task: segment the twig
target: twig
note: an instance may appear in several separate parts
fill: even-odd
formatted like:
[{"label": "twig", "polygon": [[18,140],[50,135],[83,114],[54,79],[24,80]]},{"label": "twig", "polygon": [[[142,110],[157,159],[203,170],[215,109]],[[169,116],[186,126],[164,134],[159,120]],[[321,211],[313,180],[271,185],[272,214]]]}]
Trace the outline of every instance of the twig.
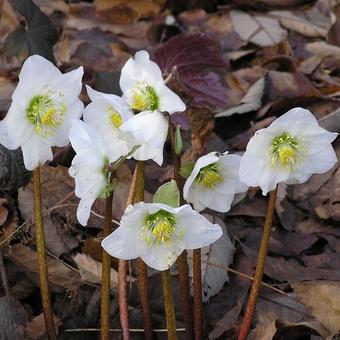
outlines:
[{"label": "twig", "polygon": [[50,298],[48,286],[47,268],[46,259],[46,253],[44,231],[42,213],[41,197],[40,174],[40,169],[38,166],[33,172],[33,185],[34,207],[35,222],[36,234],[36,238],[38,261],[38,265],[40,285],[42,304],[44,316],[48,338],[51,340],[56,340],[55,330],[53,316]]},{"label": "twig", "polygon": [[195,340],[202,340],[202,289],[201,266],[201,249],[193,249],[193,276],[194,298],[194,328]]},{"label": "twig", "polygon": [[[147,268],[145,263],[139,258],[137,261],[138,279],[138,283],[140,294],[141,302],[143,310],[143,317],[144,335],[145,339],[149,340],[153,339],[152,324],[151,320],[150,307],[149,302],[148,289]],[[144,193],[145,171],[145,163],[142,161],[137,161],[137,166],[136,164],[137,171],[136,186],[136,190],[134,199],[134,203],[140,202],[144,200]]]},{"label": "twig", "polygon": [[277,188],[270,193],[265,222],[261,241],[259,250],[258,257],[255,274],[245,313],[240,329],[238,340],[246,340],[250,329],[252,319],[260,289],[263,275],[264,269],[267,253],[270,237],[273,216],[275,207],[275,203],[277,194]]},{"label": "twig", "polygon": [[[187,255],[186,249],[184,250],[177,260],[177,264],[179,273],[179,280],[181,296],[181,302],[183,310],[184,323],[186,328],[186,340],[191,340],[193,337],[193,323],[190,304],[190,289],[188,276]],[[175,150],[175,132],[174,127],[169,116],[169,138],[172,146],[173,166],[174,170],[173,177],[177,184],[180,194],[180,203],[181,205],[185,203],[183,196],[183,182],[181,177],[179,173],[181,166],[181,159],[180,155],[177,155]]]},{"label": "twig", "polygon": [[[100,329],[94,328],[87,328],[81,329],[83,328],[78,328],[76,329],[66,329],[65,332],[100,332]],[[168,331],[168,329],[155,329],[152,331],[159,333],[167,333]],[[131,332],[142,333],[144,332],[144,329],[132,329],[130,327],[129,331]],[[110,329],[110,332],[120,332],[123,330],[119,328],[114,328],[116,329]],[[179,332],[184,332],[187,330],[184,328],[177,328],[176,331]]]},{"label": "twig", "polygon": [[164,296],[165,310],[168,335],[168,340],[177,340],[176,325],[175,311],[174,306],[172,289],[171,284],[171,279],[169,270],[164,270],[166,271],[162,271],[163,290]]},{"label": "twig", "polygon": [[[109,340],[110,334],[110,285],[111,263],[111,257],[103,248],[102,253],[102,267],[101,290],[101,340]],[[112,231],[111,223],[112,219],[112,211],[113,193],[112,191],[106,199],[105,212],[105,218],[103,231],[104,237],[108,236]],[[114,176],[111,174],[111,178]]]},{"label": "twig", "polygon": [[[119,259],[118,268],[118,300],[120,315],[120,321],[122,329],[123,337],[124,340],[129,340],[129,324],[128,315],[127,292],[127,285],[126,281],[127,265],[127,261],[125,260]],[[136,167],[133,176],[131,184],[127,202],[127,206],[133,203],[136,191],[137,179],[137,165]]]}]

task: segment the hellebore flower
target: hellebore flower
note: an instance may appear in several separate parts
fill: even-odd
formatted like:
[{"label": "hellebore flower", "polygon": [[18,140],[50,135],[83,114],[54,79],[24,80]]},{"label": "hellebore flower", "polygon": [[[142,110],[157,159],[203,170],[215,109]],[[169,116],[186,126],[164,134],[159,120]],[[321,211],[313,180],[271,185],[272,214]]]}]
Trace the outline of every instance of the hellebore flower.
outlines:
[{"label": "hellebore flower", "polygon": [[81,199],[77,210],[77,220],[84,226],[86,225],[90,215],[90,209],[97,197],[106,197],[110,189],[108,167],[110,160],[110,154],[103,141],[100,134],[94,128],[79,120],[74,120],[70,132],[70,138],[72,146],[76,152],[76,155],[69,170],[69,174],[75,178],[75,195]]},{"label": "hellebore flower", "polygon": [[71,121],[80,118],[84,105],[79,99],[79,95],[81,91],[82,85],[83,68],[80,67],[70,72],[63,74],[50,62],[42,57],[37,55],[33,55],[26,60],[23,65],[19,77],[19,82],[12,96],[12,102],[9,111],[4,120],[0,122],[0,143],[9,149],[13,149],[22,148],[25,166],[28,170],[32,170],[53,158],[51,146],[66,146],[69,142],[69,134]]},{"label": "hellebore flower", "polygon": [[315,173],[323,173],[332,168],[337,161],[337,158],[331,143],[337,136],[337,133],[332,133],[320,127],[317,121],[311,112],[302,108],[297,107],[292,109],[274,121],[269,127],[259,130],[255,134],[250,140],[241,161],[239,174],[242,181],[253,187],[260,186],[265,196],[268,191],[274,190],[277,184],[284,181],[288,184],[304,183]]},{"label": "hellebore flower", "polygon": [[239,169],[241,157],[237,155],[230,155],[226,153],[220,154],[216,152],[212,152],[199,158],[196,162],[193,169],[184,186],[183,195],[185,200],[193,204],[195,210],[200,211],[208,207],[213,210],[221,212],[225,212],[229,211],[233,200],[236,193],[246,192],[248,190],[248,186],[239,180]]},{"label": "hellebore flower", "polygon": [[102,93],[94,90],[90,87],[86,85],[87,92],[92,102],[86,107],[83,113],[83,120],[89,125],[94,127],[101,135],[111,155],[111,160],[114,161],[120,157],[128,154],[134,144],[134,140],[131,134],[123,132],[120,127],[134,115],[129,106],[121,97],[111,94]]},{"label": "hellebore flower", "polygon": [[171,114],[175,112],[180,112],[185,110],[186,106],[179,96],[169,89],[165,84],[160,68],[155,62],[151,61],[147,51],[142,50],[137,52],[133,58],[131,58],[126,62],[121,71],[120,86],[123,93],[123,97],[131,107],[133,109],[139,111],[154,111],[167,112]]},{"label": "hellebore flower", "polygon": [[161,113],[157,111],[144,111],[131,118],[120,127],[121,130],[132,135],[134,145],[139,145],[140,147],[131,156],[137,160],[145,161],[151,159],[155,161],[158,165],[162,165],[163,161],[163,149],[168,133],[168,125],[169,123],[166,117]]},{"label": "hellebore flower", "polygon": [[102,246],[111,256],[127,260],[141,257],[146,264],[154,269],[162,271],[167,269],[173,264],[184,249],[195,249],[210,245],[218,239],[222,234],[222,230],[220,226],[212,223],[191,208],[190,205],[184,205],[178,208],[174,208],[164,204],[156,203],[147,203],[141,202],[127,208],[121,220],[120,227],[102,241]]}]

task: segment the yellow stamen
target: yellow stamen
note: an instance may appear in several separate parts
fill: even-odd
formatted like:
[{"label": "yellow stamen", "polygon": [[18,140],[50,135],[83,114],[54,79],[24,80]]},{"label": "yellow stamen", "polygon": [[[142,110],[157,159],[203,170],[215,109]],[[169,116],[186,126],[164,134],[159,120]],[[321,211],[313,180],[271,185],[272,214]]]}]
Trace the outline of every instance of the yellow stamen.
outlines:
[{"label": "yellow stamen", "polygon": [[208,188],[212,188],[219,184],[223,182],[223,178],[220,174],[216,162],[205,167],[201,168],[195,180],[199,184]]},{"label": "yellow stamen", "polygon": [[119,112],[114,110],[112,107],[110,107],[108,108],[109,118],[111,123],[114,127],[118,128],[122,125],[123,121],[121,116]]}]

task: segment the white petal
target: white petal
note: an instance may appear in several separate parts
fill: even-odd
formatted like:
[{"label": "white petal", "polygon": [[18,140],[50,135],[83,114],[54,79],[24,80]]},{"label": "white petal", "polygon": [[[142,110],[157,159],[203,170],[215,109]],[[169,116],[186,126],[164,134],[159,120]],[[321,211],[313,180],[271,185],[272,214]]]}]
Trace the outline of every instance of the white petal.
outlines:
[{"label": "white petal", "polygon": [[39,92],[48,84],[54,79],[60,79],[62,74],[56,66],[55,66],[49,61],[42,57],[38,55],[33,55],[26,59],[23,65],[19,75],[19,82],[12,96],[13,101],[23,103],[24,108],[28,105],[27,99],[31,98]]},{"label": "white petal", "polygon": [[185,230],[184,240],[186,249],[195,249],[204,247],[208,246],[214,242],[221,237],[222,233],[222,229],[219,225],[210,223],[208,220],[193,210],[190,206],[186,205],[181,211],[179,215],[178,225],[184,228]]},{"label": "white petal", "polygon": [[141,145],[133,155],[134,158],[138,160],[144,160],[153,159],[157,164],[161,165],[163,160],[163,148],[167,137],[168,129],[168,120],[164,116],[164,115],[157,111],[152,112],[150,111],[145,111],[134,116],[121,126],[121,130],[129,132],[134,136],[134,145]]},{"label": "white petal", "polygon": [[13,102],[12,103],[6,116],[0,123],[0,143],[7,148],[12,150],[16,149],[28,140],[34,132],[33,131],[33,126],[29,123],[24,114]]},{"label": "white petal", "polygon": [[67,111],[64,116],[62,124],[56,129],[54,134],[44,139],[46,143],[52,146],[57,146],[61,147],[65,146],[70,143],[70,138],[69,138],[71,126],[73,121],[81,118],[82,112],[84,108],[84,104],[79,100],[78,100],[72,104],[68,107]]},{"label": "white petal", "polygon": [[93,195],[91,196],[89,195],[82,198],[81,197],[77,210],[77,218],[80,224],[84,226],[86,226],[90,215],[91,208],[93,204],[97,197],[98,196]]},{"label": "white petal", "polygon": [[82,77],[84,72],[82,65],[76,69],[71,71],[64,74],[60,77],[55,79],[54,80],[50,79],[49,83],[51,83],[51,88],[56,91],[60,94],[60,100],[68,106],[78,101],[79,101],[79,96],[82,89]]},{"label": "white petal", "polygon": [[168,245],[155,246],[151,246],[141,257],[144,262],[150,267],[160,271],[168,270],[174,263],[179,256],[185,248],[184,242],[179,240]]},{"label": "white petal", "polygon": [[89,126],[84,122],[79,120],[74,120],[71,127],[70,132],[70,139],[73,149],[78,153],[84,150],[91,150],[94,152],[98,153],[103,157],[108,157],[108,153],[104,145],[101,137],[97,131],[93,127]]},{"label": "white petal", "polygon": [[197,160],[194,167],[192,172],[186,181],[183,190],[183,195],[185,200],[187,200],[189,193],[190,188],[194,182],[200,170],[205,167],[218,161],[219,157],[218,153],[214,152],[210,152],[210,153],[199,158]]},{"label": "white petal", "polygon": [[30,138],[21,146],[23,154],[24,162],[26,169],[33,170],[39,166],[41,166],[47,162],[52,160],[53,158],[51,147],[43,142],[39,137],[34,134],[32,134]]},{"label": "white petal", "polygon": [[155,87],[157,91],[158,84],[162,84],[164,82],[163,80],[162,73],[159,67],[155,62],[151,61],[149,55],[147,51],[140,51],[135,54],[134,58],[131,58],[126,62],[121,71],[120,86],[124,96],[133,87],[139,82],[144,82],[149,85]]},{"label": "white petal", "polygon": [[163,112],[167,112],[170,114],[177,112],[182,112],[186,110],[186,106],[185,104],[178,95],[171,90],[166,86],[162,86],[157,94],[158,94],[160,102],[159,107],[159,111]]},{"label": "white petal", "polygon": [[136,228],[140,227],[137,225],[133,225],[129,226],[125,225],[122,225],[118,228],[111,234],[108,237],[104,238],[101,244],[107,253],[116,258],[128,260],[137,258],[141,255],[141,251],[139,245],[142,242],[140,238],[139,230]]}]

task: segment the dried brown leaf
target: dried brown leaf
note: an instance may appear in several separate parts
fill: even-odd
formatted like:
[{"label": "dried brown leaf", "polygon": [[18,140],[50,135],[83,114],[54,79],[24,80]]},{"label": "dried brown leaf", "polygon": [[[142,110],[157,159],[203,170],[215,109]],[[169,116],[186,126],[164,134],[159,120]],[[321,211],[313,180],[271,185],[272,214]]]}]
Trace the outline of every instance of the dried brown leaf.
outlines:
[{"label": "dried brown leaf", "polygon": [[293,283],[292,286],[296,294],[299,298],[307,307],[316,319],[332,334],[339,332],[340,322],[340,297],[339,293],[340,283],[335,281],[311,281],[313,282],[297,283]]},{"label": "dried brown leaf", "polygon": [[[58,292],[66,290],[75,290],[79,285],[80,277],[76,270],[72,269],[60,260],[57,260],[48,256],[47,255],[48,278],[52,288],[51,291]],[[38,272],[37,252],[28,247],[21,244],[17,244],[12,247],[12,252],[9,258],[13,262],[39,286]]]},{"label": "dried brown leaf", "polygon": [[[45,336],[46,336],[46,326],[43,313],[42,313],[37,316],[33,318],[30,322],[28,322],[24,329],[25,339],[28,340],[33,340],[40,339]],[[59,331],[59,326],[61,325],[61,321],[57,316],[53,314],[53,317],[56,334],[58,335]]]}]

